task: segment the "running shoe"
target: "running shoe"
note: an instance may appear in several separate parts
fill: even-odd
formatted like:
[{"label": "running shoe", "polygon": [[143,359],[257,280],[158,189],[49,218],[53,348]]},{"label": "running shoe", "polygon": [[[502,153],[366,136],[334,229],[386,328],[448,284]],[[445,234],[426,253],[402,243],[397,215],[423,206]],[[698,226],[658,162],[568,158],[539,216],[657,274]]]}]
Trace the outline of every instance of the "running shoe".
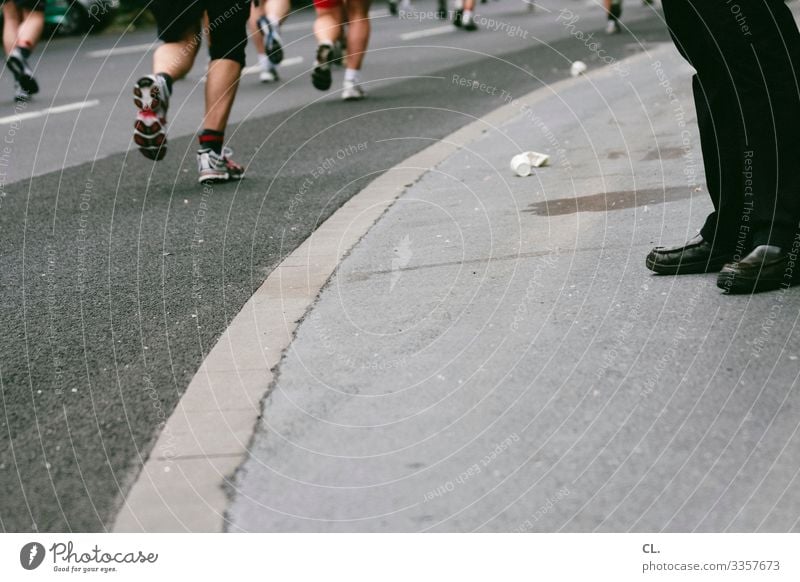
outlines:
[{"label": "running shoe", "polygon": [[273,26],[266,17],[262,17],[259,21],[259,25],[264,37],[264,43],[265,53],[271,62],[276,65],[282,62],[284,56],[281,39],[277,26]]},{"label": "running shoe", "polygon": [[398,9],[398,4],[397,0],[388,0],[388,7],[390,15],[395,16],[397,16],[399,12]]},{"label": "running shoe", "polygon": [[366,95],[360,85],[351,81],[345,80],[343,85],[342,96],[343,101],[355,101],[364,99]]},{"label": "running shoe", "polygon": [[467,31],[477,31],[477,26],[474,19],[474,16],[471,15],[465,16],[462,15],[462,21],[463,29]]},{"label": "running shoe", "polygon": [[621,31],[621,29],[618,21],[613,19],[608,21],[606,28],[606,34],[611,35],[619,34]]},{"label": "running shoe", "polygon": [[443,20],[447,19],[447,5],[446,0],[439,0],[436,15],[437,19]]},{"label": "running shoe", "polygon": [[26,59],[19,47],[15,47],[9,54],[7,61],[7,66],[11,71],[22,90],[28,94],[28,96],[38,93],[39,87],[37,82],[33,75],[33,72]]},{"label": "running shoe", "polygon": [[143,155],[148,158],[157,161],[163,159],[167,152],[166,117],[169,100],[169,92],[166,82],[162,77],[155,75],[149,75],[139,79],[134,86],[134,103],[138,109],[134,129],[134,141]]},{"label": "running shoe", "polygon": [[212,183],[222,183],[230,181],[241,180],[244,176],[244,168],[229,158],[233,154],[232,149],[225,147],[219,155],[211,149],[205,148],[198,150],[197,155],[197,159],[199,175],[198,181],[203,184]]},{"label": "running shoe", "polygon": [[458,8],[454,12],[453,25],[457,27],[462,27],[463,21],[463,9]]},{"label": "running shoe", "polygon": [[270,83],[279,81],[280,79],[276,67],[271,66],[264,69],[260,72],[259,77],[260,82],[265,83]]},{"label": "running shoe", "polygon": [[14,101],[18,103],[26,103],[30,100],[30,96],[28,92],[24,91],[19,83],[15,79],[14,86]]},{"label": "running shoe", "polygon": [[331,63],[331,58],[333,53],[332,46],[328,44],[320,44],[317,51],[315,66],[312,72],[312,85],[319,90],[324,91],[329,89],[332,83],[332,76],[330,67]]}]

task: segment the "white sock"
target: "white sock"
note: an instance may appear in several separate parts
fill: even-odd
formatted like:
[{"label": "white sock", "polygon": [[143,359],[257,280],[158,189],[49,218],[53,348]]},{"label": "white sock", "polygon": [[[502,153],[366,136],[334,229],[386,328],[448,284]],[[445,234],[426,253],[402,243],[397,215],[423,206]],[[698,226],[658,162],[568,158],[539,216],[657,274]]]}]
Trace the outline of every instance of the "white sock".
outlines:
[{"label": "white sock", "polygon": [[357,85],[360,81],[360,70],[347,68],[345,72],[344,80],[347,82],[351,82]]},{"label": "white sock", "polygon": [[463,13],[463,20],[466,21],[470,21],[472,18],[473,12],[470,10],[465,10]]},{"label": "white sock", "polygon": [[268,59],[267,55],[263,54],[264,53],[260,53],[256,56],[258,57],[258,65],[263,69],[267,69],[270,63]]},{"label": "white sock", "polygon": [[267,18],[272,29],[278,32],[279,32],[280,26],[280,20],[268,16]]}]

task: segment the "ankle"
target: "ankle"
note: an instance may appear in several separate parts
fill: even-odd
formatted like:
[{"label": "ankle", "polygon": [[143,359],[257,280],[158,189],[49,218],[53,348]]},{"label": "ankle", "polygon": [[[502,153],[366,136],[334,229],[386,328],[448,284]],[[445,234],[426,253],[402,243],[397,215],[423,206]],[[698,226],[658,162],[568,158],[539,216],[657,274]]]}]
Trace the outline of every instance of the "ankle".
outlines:
[{"label": "ankle", "polygon": [[351,82],[355,84],[359,84],[361,79],[360,76],[360,70],[348,68],[345,70],[345,74],[344,78],[345,82]]},{"label": "ankle", "polygon": [[171,94],[174,81],[173,77],[167,73],[161,72],[155,74],[157,77],[161,77],[164,81],[166,85],[168,92]]},{"label": "ankle", "polygon": [[222,153],[222,150],[224,138],[224,132],[208,129],[204,129],[199,137],[199,143],[201,147],[210,149],[218,155]]}]

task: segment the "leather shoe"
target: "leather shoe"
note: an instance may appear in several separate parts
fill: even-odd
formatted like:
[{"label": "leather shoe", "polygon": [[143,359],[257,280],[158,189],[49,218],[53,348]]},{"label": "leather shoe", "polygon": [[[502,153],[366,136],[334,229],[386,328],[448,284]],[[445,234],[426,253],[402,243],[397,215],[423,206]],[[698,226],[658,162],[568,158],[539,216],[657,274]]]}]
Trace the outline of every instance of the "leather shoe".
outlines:
[{"label": "leather shoe", "polygon": [[682,246],[670,247],[656,247],[648,255],[646,259],[647,268],[659,274],[670,275],[716,272],[731,260],[732,254],[728,251],[720,251],[712,247],[711,243],[703,239],[701,235],[697,235]]},{"label": "leather shoe", "polygon": [[750,293],[773,290],[782,286],[787,287],[797,282],[797,278],[794,274],[795,257],[780,247],[768,245],[762,245],[757,247],[746,256],[737,262],[726,264],[718,275],[717,286],[728,293]]}]

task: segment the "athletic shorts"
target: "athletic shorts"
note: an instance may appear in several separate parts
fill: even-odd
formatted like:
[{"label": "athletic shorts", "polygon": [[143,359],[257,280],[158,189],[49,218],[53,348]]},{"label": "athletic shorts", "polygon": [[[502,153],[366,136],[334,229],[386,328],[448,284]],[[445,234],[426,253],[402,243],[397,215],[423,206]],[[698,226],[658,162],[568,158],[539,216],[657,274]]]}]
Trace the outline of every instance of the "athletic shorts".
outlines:
[{"label": "athletic shorts", "polygon": [[45,11],[46,0],[12,0],[16,7],[22,10],[35,11]]},{"label": "athletic shorts", "polygon": [[342,5],[342,0],[313,0],[315,8],[320,9],[327,9],[336,8]]},{"label": "athletic shorts", "polygon": [[[203,31],[209,44],[210,59],[227,59],[235,61],[244,67],[245,59],[245,50],[248,38],[246,26],[250,12],[250,0],[186,0],[182,2],[174,0],[153,0],[150,5],[150,9],[156,19],[158,27],[158,38],[166,43],[182,41],[190,33],[200,30],[202,26],[207,26]],[[206,11],[208,15],[208,24],[203,25],[203,16]]]}]

